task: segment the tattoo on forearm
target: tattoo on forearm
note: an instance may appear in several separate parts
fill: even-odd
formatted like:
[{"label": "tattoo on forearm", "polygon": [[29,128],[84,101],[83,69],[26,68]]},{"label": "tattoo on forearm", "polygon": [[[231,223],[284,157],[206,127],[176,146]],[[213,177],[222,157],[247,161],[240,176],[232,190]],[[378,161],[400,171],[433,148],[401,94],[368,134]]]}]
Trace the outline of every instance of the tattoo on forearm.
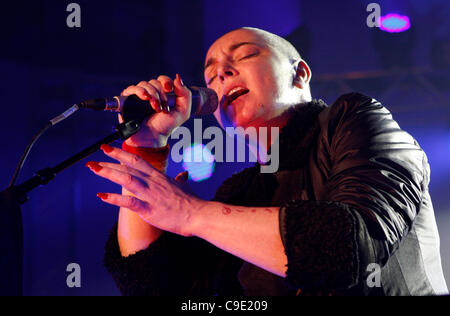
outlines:
[{"label": "tattoo on forearm", "polygon": [[[232,208],[225,206],[222,207],[222,212],[224,215],[228,215],[232,213],[233,209]],[[246,212],[245,211],[241,209],[237,208],[234,209],[237,212],[242,213]],[[264,208],[263,210],[269,213],[272,213],[272,210],[269,208]],[[251,211],[253,213],[257,212],[257,209],[252,208]]]},{"label": "tattoo on forearm", "polygon": [[228,215],[231,214],[231,208],[223,206],[222,211],[222,212],[224,215]]}]

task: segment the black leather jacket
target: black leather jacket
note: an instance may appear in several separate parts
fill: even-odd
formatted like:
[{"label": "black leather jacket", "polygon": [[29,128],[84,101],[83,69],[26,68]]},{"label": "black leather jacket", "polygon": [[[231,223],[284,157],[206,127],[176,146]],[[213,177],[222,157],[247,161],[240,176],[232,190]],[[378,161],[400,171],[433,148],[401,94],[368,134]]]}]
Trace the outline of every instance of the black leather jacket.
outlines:
[{"label": "black leather jacket", "polygon": [[353,93],[342,96],[329,108],[320,100],[292,108],[292,116],[281,132],[279,145],[280,159],[279,170],[274,174],[260,173],[260,165],[246,169],[226,180],[216,194],[216,200],[235,205],[254,206],[280,206],[280,232],[288,260],[287,278],[281,278],[220,250],[199,238],[187,238],[165,233],[147,249],[127,258],[122,258],[117,245],[116,228],[112,232],[106,246],[105,265],[114,278],[123,294],[180,295],[313,295],[318,293],[344,295],[428,295],[448,293],[442,271],[439,250],[439,238],[432,205],[428,191],[429,167],[426,156],[415,140],[398,126],[387,109],[375,100],[361,94]]}]

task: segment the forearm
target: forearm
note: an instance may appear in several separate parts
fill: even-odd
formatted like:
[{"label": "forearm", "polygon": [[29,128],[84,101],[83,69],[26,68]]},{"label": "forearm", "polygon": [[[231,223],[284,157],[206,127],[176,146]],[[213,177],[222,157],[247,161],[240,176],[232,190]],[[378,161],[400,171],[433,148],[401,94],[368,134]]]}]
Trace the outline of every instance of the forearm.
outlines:
[{"label": "forearm", "polygon": [[[146,249],[149,245],[160,237],[163,231],[146,222],[136,213],[126,208],[121,207],[119,213],[117,236],[120,249],[122,256],[126,257],[142,250]],[[122,190],[122,194],[133,195],[124,188]]]},{"label": "forearm", "polygon": [[[117,236],[120,249],[122,256],[126,257],[147,248],[150,244],[160,237],[163,231],[157,228],[145,221],[136,213],[124,207],[121,207],[119,213]],[[124,143],[124,149],[130,152],[132,152],[142,157],[150,164],[157,169],[164,172],[167,164],[167,156],[158,151],[166,146],[167,141],[158,141],[152,142],[152,138],[148,138],[147,148],[156,148],[154,149],[145,149],[141,147],[133,147],[134,146],[142,145],[142,143],[128,143],[132,139],[130,138],[126,141],[127,147]],[[134,196],[133,194],[124,188],[122,188],[122,194]],[[149,152],[146,150],[156,150],[153,152]]]},{"label": "forearm", "polygon": [[287,260],[279,231],[279,207],[245,207],[229,205],[217,202],[204,202],[194,217],[196,217],[193,234],[238,257],[244,260],[280,276],[285,277]]}]

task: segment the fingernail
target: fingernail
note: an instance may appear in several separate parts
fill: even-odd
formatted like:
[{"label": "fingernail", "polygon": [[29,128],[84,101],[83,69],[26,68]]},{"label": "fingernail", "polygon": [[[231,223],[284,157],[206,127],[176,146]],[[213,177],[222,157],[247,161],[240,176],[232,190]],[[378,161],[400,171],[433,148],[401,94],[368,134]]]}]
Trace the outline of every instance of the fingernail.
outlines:
[{"label": "fingernail", "polygon": [[106,200],[108,198],[108,194],[104,193],[97,193],[97,197],[98,197],[103,200]]},{"label": "fingernail", "polygon": [[181,85],[184,86],[184,84],[180,76],[178,75],[180,74],[176,74],[176,76],[178,79]]},{"label": "fingernail", "polygon": [[152,97],[150,101],[150,102],[152,106],[152,107],[156,109],[156,112],[160,112],[160,105],[158,101],[154,98]]},{"label": "fingernail", "polygon": [[113,147],[107,144],[102,144],[100,147],[104,152],[109,153],[113,151],[114,149]]},{"label": "fingernail", "polygon": [[146,100],[150,99],[150,95],[146,92],[143,93],[143,98]]},{"label": "fingernail", "polygon": [[165,112],[164,107],[162,103],[163,102],[158,102],[159,110],[161,112]]},{"label": "fingernail", "polygon": [[91,161],[90,161],[86,163],[86,166],[90,168],[92,170],[96,172],[98,172],[102,169],[104,168],[98,164],[100,163],[92,161]]},{"label": "fingernail", "polygon": [[172,91],[173,88],[171,83],[170,82],[166,82],[164,85],[165,90],[170,91]]},{"label": "fingernail", "polygon": [[153,109],[154,107],[156,110],[156,112],[158,112],[158,108],[159,108],[157,101],[152,98],[151,100],[150,98],[150,102]]}]

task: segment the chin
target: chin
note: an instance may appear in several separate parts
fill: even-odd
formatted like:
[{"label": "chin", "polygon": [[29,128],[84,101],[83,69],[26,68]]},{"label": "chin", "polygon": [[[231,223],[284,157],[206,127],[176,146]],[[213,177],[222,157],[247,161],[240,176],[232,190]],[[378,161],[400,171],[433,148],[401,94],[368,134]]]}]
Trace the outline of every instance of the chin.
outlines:
[{"label": "chin", "polygon": [[260,126],[261,120],[260,113],[253,111],[251,112],[243,110],[238,112],[230,111],[226,114],[222,112],[221,118],[222,126],[225,127],[229,126],[238,127],[242,127],[244,130],[248,127],[256,127]]},{"label": "chin", "polygon": [[239,113],[239,114],[232,118],[233,125],[236,127],[241,127],[245,128],[248,124],[249,122],[248,118],[244,117]]},{"label": "chin", "polygon": [[240,117],[236,117],[233,121],[234,126],[237,127],[241,127],[245,129],[249,127],[253,127],[258,128],[260,122],[256,118],[250,117],[252,118]]}]

